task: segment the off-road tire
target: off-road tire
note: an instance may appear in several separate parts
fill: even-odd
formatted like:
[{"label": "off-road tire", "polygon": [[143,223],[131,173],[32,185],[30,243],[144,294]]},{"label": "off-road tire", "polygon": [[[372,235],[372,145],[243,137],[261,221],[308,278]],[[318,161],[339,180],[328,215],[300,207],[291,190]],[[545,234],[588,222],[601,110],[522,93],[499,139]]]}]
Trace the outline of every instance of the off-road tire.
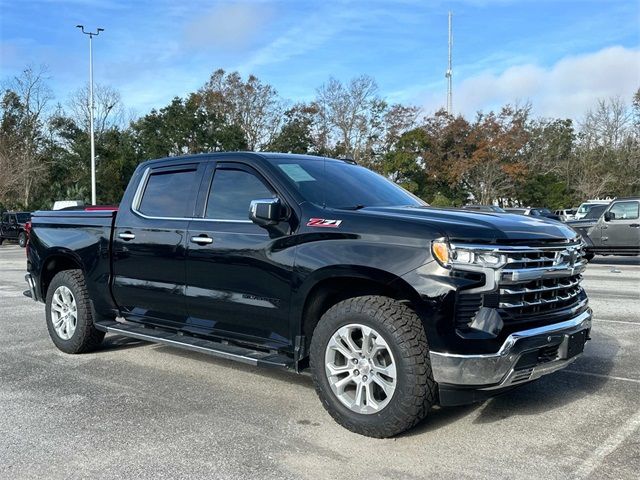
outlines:
[{"label": "off-road tire", "polygon": [[25,248],[27,244],[27,236],[25,232],[20,232],[19,236],[18,237],[18,243],[20,247]]},{"label": "off-road tire", "polygon": [[[425,331],[419,317],[410,307],[391,298],[379,296],[363,296],[348,299],[334,305],[323,315],[313,333],[310,349],[310,364],[313,379],[317,393],[327,411],[339,424],[356,433],[370,437],[383,438],[394,436],[414,426],[425,417],[429,409],[437,400],[437,385],[433,379],[429,356],[429,350]],[[356,413],[341,403],[331,389],[325,370],[325,351],[330,338],[342,326],[355,323],[369,326],[381,334],[391,349],[396,364],[397,374],[396,390],[388,404],[378,412],[370,414]]]},{"label": "off-road tire", "polygon": [[[46,321],[50,337],[57,348],[66,353],[75,354],[88,352],[97,348],[102,343],[105,333],[94,328],[94,318],[84,277],[83,272],[76,269],[62,271],[55,275],[48,288],[46,299]],[[52,300],[55,290],[61,286],[65,286],[71,291],[76,302],[77,312],[77,321],[75,330],[72,336],[67,340],[62,339],[56,332],[53,326],[51,311]]]}]

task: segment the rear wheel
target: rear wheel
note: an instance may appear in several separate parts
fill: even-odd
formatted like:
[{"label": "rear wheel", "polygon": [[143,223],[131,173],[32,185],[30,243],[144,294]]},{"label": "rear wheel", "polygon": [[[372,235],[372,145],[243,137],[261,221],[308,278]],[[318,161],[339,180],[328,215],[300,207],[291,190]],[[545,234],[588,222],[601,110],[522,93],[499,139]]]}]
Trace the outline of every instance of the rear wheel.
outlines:
[{"label": "rear wheel", "polygon": [[106,334],[96,329],[94,325],[94,318],[82,270],[65,270],[55,275],[48,288],[46,302],[46,316],[48,331],[53,342],[62,352],[75,354],[90,351],[98,347]]},{"label": "rear wheel", "polygon": [[587,262],[591,262],[594,259],[595,255],[594,253],[588,253],[584,255],[585,260],[587,260]]},{"label": "rear wheel", "polygon": [[27,236],[25,232],[21,232],[19,235],[18,240],[19,246],[23,248],[25,248],[27,243]]},{"label": "rear wheel", "polygon": [[335,305],[324,314],[314,332],[312,339],[310,356],[313,379],[318,394],[324,406],[336,421],[350,430],[363,435],[381,438],[393,436],[406,430],[424,418],[428,410],[435,402],[436,386],[431,373],[426,335],[420,319],[409,307],[393,299],[379,296],[364,296],[346,300]]}]

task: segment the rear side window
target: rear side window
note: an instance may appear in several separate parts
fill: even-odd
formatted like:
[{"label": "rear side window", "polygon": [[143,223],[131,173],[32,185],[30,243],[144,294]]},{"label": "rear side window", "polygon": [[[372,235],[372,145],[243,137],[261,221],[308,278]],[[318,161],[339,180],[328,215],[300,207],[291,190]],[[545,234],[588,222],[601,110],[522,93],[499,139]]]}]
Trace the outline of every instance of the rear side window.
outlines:
[{"label": "rear side window", "polygon": [[205,213],[205,217],[210,219],[231,220],[248,220],[251,201],[260,199],[273,198],[273,194],[267,186],[256,176],[244,170],[216,170],[212,183]]},{"label": "rear side window", "polygon": [[637,219],[639,218],[639,207],[640,203],[636,201],[629,201],[627,202],[620,202],[616,203],[611,207],[610,212],[615,215],[613,218],[614,220]]},{"label": "rear side window", "polygon": [[149,177],[142,198],[138,207],[138,211],[143,214],[148,216],[182,218],[191,217],[193,213],[187,211],[194,188],[196,188],[196,169],[188,170],[175,171],[152,173]]}]

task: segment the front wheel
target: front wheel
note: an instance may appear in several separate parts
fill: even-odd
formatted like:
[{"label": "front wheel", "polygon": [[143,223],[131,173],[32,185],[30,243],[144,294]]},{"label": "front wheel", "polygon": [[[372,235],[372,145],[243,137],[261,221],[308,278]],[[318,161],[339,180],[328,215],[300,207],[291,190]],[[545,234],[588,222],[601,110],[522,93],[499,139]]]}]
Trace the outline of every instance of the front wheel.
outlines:
[{"label": "front wheel", "polygon": [[18,240],[19,246],[23,248],[25,248],[27,243],[27,236],[25,232],[21,232],[19,235]]},{"label": "front wheel", "polygon": [[55,275],[48,288],[46,300],[46,316],[48,331],[53,342],[61,351],[72,354],[88,352],[98,347],[104,338],[105,333],[95,329],[91,305],[82,270],[65,270]]},{"label": "front wheel", "polygon": [[317,392],[325,408],[339,424],[354,432],[371,437],[384,438],[399,434],[422,420],[436,400],[436,386],[431,371],[426,335],[421,320],[409,307],[391,298],[376,296],[363,296],[349,299],[336,304],[323,315],[312,337],[310,355],[312,375]]}]

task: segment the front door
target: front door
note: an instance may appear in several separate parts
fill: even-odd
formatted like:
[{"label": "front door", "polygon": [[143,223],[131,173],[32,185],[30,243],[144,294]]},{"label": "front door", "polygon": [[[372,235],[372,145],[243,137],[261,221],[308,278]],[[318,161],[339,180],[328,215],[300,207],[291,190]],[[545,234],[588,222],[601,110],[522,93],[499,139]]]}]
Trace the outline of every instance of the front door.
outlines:
[{"label": "front door", "polygon": [[601,242],[604,247],[613,248],[638,248],[640,241],[640,202],[637,200],[615,201],[608,210],[611,219],[607,221],[604,220],[604,214],[601,219],[602,223]]},{"label": "front door", "polygon": [[185,164],[159,168],[149,168],[143,175],[133,200],[131,209],[121,209],[117,215],[113,243],[113,291],[116,302],[121,306],[125,317],[150,323],[179,327],[183,326],[187,315],[184,293],[185,285],[185,257],[187,242],[187,228],[193,214],[196,194],[201,178],[198,172],[198,164]]},{"label": "front door", "polygon": [[278,242],[288,235],[288,224],[266,230],[248,220],[250,201],[276,197],[276,190],[252,168],[242,164],[226,163],[216,166],[205,203],[202,218],[193,220],[189,226],[187,254],[187,282],[186,291],[189,316],[187,329],[197,333],[206,333],[276,347],[289,345],[288,309],[290,294],[293,259],[289,250],[277,248]]}]

